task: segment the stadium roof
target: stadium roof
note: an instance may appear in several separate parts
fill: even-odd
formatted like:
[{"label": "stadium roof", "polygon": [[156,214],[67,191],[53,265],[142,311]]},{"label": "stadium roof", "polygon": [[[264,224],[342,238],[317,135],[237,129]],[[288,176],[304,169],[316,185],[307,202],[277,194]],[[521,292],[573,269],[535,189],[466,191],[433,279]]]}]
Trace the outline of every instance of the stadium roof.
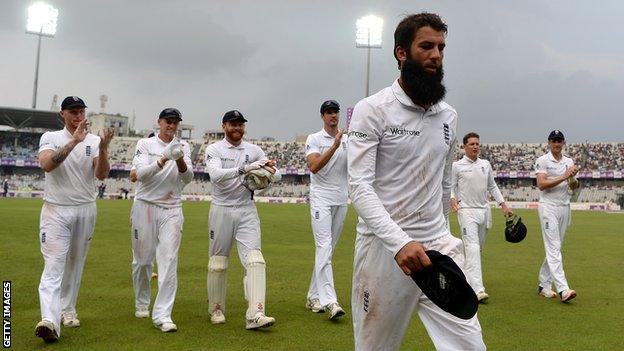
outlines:
[{"label": "stadium roof", "polygon": [[61,129],[64,125],[64,124],[58,112],[43,110],[38,110],[18,108],[8,107],[0,107],[0,125],[6,125],[18,130],[26,128],[41,128],[55,130]]}]

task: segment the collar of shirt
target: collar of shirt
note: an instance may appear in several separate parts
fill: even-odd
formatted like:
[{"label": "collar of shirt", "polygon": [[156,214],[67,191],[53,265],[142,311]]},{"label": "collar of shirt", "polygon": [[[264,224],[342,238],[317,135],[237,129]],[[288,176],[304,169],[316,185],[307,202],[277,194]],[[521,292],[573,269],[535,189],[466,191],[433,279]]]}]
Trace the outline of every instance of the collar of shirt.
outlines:
[{"label": "collar of shirt", "polygon": [[65,135],[69,138],[73,138],[73,135],[68,131],[67,127],[64,127],[63,130],[62,130]]},{"label": "collar of shirt", "polygon": [[237,146],[236,146],[232,144],[225,138],[222,140],[226,147],[231,148],[240,149],[244,149],[243,145],[244,141],[241,140],[241,143]]},{"label": "collar of shirt", "polygon": [[320,132],[322,136],[326,138],[330,138],[333,139],[334,137],[329,134],[328,133],[323,127]]},{"label": "collar of shirt", "polygon": [[397,78],[392,85],[392,90],[395,96],[400,103],[410,109],[414,109],[419,110],[424,112],[429,111],[436,113],[440,111],[439,103],[434,104],[427,109],[425,109],[421,106],[415,104],[411,99],[405,92],[400,85]]},{"label": "collar of shirt", "polygon": [[547,154],[548,159],[553,162],[558,163],[562,162],[564,160],[564,156],[562,153],[560,161],[559,159],[558,161],[554,156],[550,150]]},{"label": "collar of shirt", "polygon": [[169,144],[169,143],[166,142],[161,139],[160,139],[159,135],[156,135],[155,137],[158,143],[162,145],[163,146],[165,146]]},{"label": "collar of shirt", "polygon": [[471,163],[475,163],[480,159],[478,158],[475,160],[474,161],[465,155],[464,155],[462,159],[466,160],[464,161],[466,162]]}]

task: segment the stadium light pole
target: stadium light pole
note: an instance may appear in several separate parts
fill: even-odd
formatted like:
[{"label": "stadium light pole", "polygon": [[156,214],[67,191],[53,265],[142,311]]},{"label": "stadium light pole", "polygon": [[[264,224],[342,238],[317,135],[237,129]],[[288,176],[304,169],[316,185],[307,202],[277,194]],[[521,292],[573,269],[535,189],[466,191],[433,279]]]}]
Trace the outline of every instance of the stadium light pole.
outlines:
[{"label": "stadium light pole", "polygon": [[35,73],[32,105],[32,109],[36,109],[36,107],[40,54],[41,42],[42,37],[54,37],[56,31],[58,15],[58,9],[43,2],[34,2],[28,9],[28,16],[26,32],[28,34],[33,34],[38,36],[38,41],[36,59]]},{"label": "stadium light pole", "polygon": [[383,19],[374,15],[369,15],[359,18],[356,22],[356,48],[366,48],[367,50],[366,88],[366,97],[370,96],[370,72],[371,48],[382,48],[382,35]]}]

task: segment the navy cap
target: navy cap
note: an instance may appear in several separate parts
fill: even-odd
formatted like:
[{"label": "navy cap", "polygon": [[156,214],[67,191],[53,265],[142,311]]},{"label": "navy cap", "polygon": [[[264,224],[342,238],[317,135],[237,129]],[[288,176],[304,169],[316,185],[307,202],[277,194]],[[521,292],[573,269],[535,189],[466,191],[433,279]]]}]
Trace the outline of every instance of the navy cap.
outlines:
[{"label": "navy cap", "polygon": [[237,110],[232,110],[225,113],[222,119],[222,123],[230,122],[234,121],[247,122],[247,121],[243,116],[241,112]]},{"label": "navy cap", "polygon": [[174,108],[164,108],[166,109],[162,110],[159,116],[159,120],[161,118],[176,118],[181,121],[182,117],[181,113],[178,109]]},{"label": "navy cap", "polygon": [[563,134],[560,130],[555,130],[551,131],[548,137],[548,140],[565,140],[565,138]]},{"label": "navy cap", "polygon": [[457,317],[464,319],[470,319],[475,315],[478,309],[478,300],[476,294],[467,281],[463,273],[451,257],[434,250],[428,250],[426,253],[432,262],[431,266],[412,273],[411,277],[429,299],[443,310]]},{"label": "navy cap", "polygon": [[87,107],[82,99],[76,96],[68,96],[62,101],[61,106],[61,110],[77,108],[85,108]]},{"label": "navy cap", "polygon": [[320,109],[320,113],[323,114],[327,111],[327,110],[332,109],[340,110],[340,106],[338,102],[334,100],[327,100],[321,105]]}]

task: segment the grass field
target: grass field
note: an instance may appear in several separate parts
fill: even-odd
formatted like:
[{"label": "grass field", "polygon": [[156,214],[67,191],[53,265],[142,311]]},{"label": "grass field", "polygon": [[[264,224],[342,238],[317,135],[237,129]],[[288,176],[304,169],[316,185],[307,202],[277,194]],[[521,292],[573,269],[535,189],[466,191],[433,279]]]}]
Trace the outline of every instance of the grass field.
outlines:
[{"label": "grass field", "polygon": [[[12,281],[12,348],[19,350],[353,350],[353,337],[350,313],[350,293],[354,235],[356,216],[351,208],[333,262],[338,299],[347,310],[347,316],[336,322],[329,321],[326,314],[312,314],[304,306],[314,255],[307,205],[258,204],[263,236],[263,250],[267,264],[267,312],[278,320],[272,328],[258,331],[245,331],[244,326],[245,303],[242,292],[242,270],[236,254],[232,253],[228,275],[227,324],[216,326],[210,325],[207,310],[206,276],[207,270],[207,216],[209,204],[205,202],[188,202],[184,204],[185,223],[179,261],[179,284],[173,318],[180,330],[176,333],[164,334],[153,327],[149,319],[137,320],[134,315],[130,265],[131,259],[129,223],[130,201],[114,200],[99,201],[97,227],[87,261],[78,302],[78,312],[83,326],[75,329],[63,328],[60,341],[49,346],[34,336],[34,327],[40,318],[37,288],[43,264],[38,244],[38,224],[42,200],[18,199],[0,199],[1,279]],[[502,233],[503,222],[499,212],[495,212],[494,227],[489,233],[483,255],[484,279],[490,298],[488,303],[480,307],[479,314],[485,341],[490,350],[623,350],[624,343],[624,215],[588,212],[574,212],[563,250],[567,279],[580,295],[568,305],[553,299],[547,300],[536,295],[537,273],[543,257],[543,246],[536,211],[518,211],[529,229],[529,236],[520,244],[505,243]],[[402,350],[433,350],[432,345],[416,315],[405,336]],[[457,233],[457,225],[453,219],[453,232]]]}]

